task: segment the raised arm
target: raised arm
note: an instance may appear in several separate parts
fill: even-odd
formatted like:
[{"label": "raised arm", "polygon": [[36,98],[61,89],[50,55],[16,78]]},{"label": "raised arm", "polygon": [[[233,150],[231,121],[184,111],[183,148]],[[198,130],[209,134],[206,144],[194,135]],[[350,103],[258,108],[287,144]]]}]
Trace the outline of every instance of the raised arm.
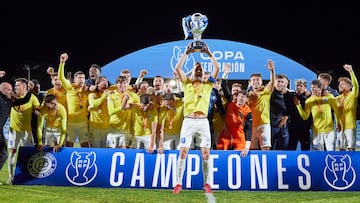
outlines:
[{"label": "raised arm", "polygon": [[267,62],[267,68],[269,69],[270,73],[270,80],[268,84],[266,85],[266,89],[267,87],[268,91],[273,92],[275,83],[275,63],[271,60],[269,59]]},{"label": "raised arm", "polygon": [[148,72],[147,70],[143,69],[140,71],[140,73],[136,80],[134,85],[137,87],[139,87],[141,82],[142,82],[145,76]]},{"label": "raised arm", "polygon": [[228,63],[227,62],[224,66],[224,70],[221,81],[221,88],[224,94],[225,99],[226,97],[227,102],[231,102],[232,100],[232,94],[230,89],[228,85],[228,78],[230,70],[230,64]]},{"label": "raised arm", "polygon": [[188,54],[193,53],[193,49],[191,47],[192,42],[188,44],[185,52],[179,59],[175,67],[175,71],[178,77],[181,82],[184,82],[186,79],[187,78],[185,73],[182,69],[183,66],[186,60],[187,60]]},{"label": "raised arm", "polygon": [[60,61],[58,71],[58,77],[62,83],[63,85],[66,89],[71,89],[72,87],[70,82],[66,79],[64,71],[65,62],[67,61],[68,57],[69,56],[65,53],[62,53],[60,57]]},{"label": "raised arm", "polygon": [[346,64],[342,67],[350,74],[352,86],[352,92],[356,95],[360,94],[359,93],[359,86],[358,81],[352,67],[352,65]]},{"label": "raised arm", "polygon": [[207,44],[205,43],[204,42],[204,47],[201,51],[202,53],[206,53],[209,57],[214,67],[213,72],[212,70],[211,76],[215,79],[217,78],[220,70],[219,64],[215,58],[213,56]]}]

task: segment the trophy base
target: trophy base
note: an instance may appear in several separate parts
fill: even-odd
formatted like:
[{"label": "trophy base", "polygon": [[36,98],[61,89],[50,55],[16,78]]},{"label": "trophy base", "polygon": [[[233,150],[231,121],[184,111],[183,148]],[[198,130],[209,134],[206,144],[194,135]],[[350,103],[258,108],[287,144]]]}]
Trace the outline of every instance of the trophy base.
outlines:
[{"label": "trophy base", "polygon": [[201,52],[202,49],[203,51],[204,45],[203,46],[204,43],[200,41],[194,41],[192,44],[191,50],[192,48],[194,51],[195,52]]}]

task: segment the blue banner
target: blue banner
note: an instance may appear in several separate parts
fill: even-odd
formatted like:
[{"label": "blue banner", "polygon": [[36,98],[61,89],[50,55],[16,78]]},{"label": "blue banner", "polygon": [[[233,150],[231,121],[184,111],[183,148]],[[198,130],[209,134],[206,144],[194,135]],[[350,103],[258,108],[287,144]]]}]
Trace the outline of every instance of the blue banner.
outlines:
[{"label": "blue banner", "polygon": [[[124,188],[172,189],[175,183],[175,179],[178,151],[174,150],[166,151],[163,155],[146,153],[145,150],[120,149],[84,148],[63,148],[59,153],[54,153],[50,147],[41,152],[37,151],[35,147],[20,147],[15,175],[14,184],[31,185],[46,185]],[[342,152],[338,151],[330,152],[288,151],[251,151],[247,157],[240,157],[239,151],[232,151],[212,150],[209,162],[211,167],[209,172],[213,178],[209,181],[214,190],[256,190],[313,191],[360,191],[360,181],[357,174],[360,173],[360,152]],[[193,149],[189,154],[186,163],[186,168],[183,180],[183,189],[201,189],[203,185],[202,165],[201,152]]]}]

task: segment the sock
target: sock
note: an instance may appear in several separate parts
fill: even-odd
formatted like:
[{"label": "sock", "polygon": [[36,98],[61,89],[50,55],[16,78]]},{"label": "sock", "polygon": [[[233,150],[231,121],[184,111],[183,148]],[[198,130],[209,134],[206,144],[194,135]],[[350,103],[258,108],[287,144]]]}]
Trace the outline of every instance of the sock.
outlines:
[{"label": "sock", "polygon": [[202,168],[203,170],[204,180],[204,184],[208,183],[208,160],[203,160]]},{"label": "sock", "polygon": [[185,169],[185,160],[187,159],[183,159],[179,158],[178,161],[178,169],[177,174],[178,172],[177,177],[177,184],[181,184],[182,186],[182,181]]},{"label": "sock", "polygon": [[10,151],[9,156],[8,165],[8,169],[9,177],[13,178],[14,177],[14,173],[15,159],[16,158],[15,153],[11,153]]}]

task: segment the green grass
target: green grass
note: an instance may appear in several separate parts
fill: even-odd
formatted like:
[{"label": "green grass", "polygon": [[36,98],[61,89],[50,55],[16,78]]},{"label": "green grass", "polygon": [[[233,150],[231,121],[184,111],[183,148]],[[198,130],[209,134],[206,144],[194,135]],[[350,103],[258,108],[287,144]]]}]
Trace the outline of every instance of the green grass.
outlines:
[{"label": "green grass", "polygon": [[[17,202],[39,202],[50,203],[63,202],[105,203],[116,202],[125,202],[170,203],[175,202],[196,203],[207,202],[207,198],[203,192],[199,190],[183,190],[179,195],[173,195],[171,190],[163,189],[159,190],[155,189],[100,188],[78,187],[45,186],[43,185],[36,186],[8,185],[0,185],[0,202],[12,203]],[[354,202],[359,202],[360,196],[360,192],[332,192],[328,191],[318,192],[309,191],[305,192],[299,192],[273,191],[269,192],[251,191],[221,191],[215,190],[214,194],[217,203],[227,203],[256,202],[265,203],[282,202],[286,203],[291,202],[314,202],[319,203],[344,202],[349,203]],[[0,173],[0,182],[5,183],[8,176],[6,163]]]}]

